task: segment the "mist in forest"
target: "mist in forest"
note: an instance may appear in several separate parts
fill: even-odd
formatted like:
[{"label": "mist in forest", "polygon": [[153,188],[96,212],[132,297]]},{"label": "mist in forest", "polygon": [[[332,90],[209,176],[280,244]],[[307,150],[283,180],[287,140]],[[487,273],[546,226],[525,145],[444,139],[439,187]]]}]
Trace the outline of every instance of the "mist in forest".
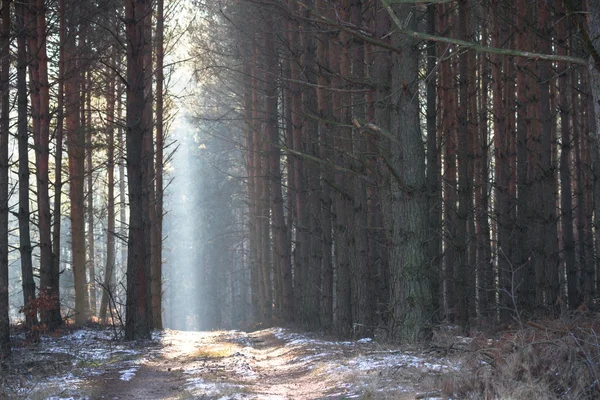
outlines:
[{"label": "mist in forest", "polygon": [[175,121],[173,129],[173,138],[176,148],[171,162],[167,171],[169,180],[165,202],[166,214],[164,220],[165,233],[164,254],[164,288],[163,307],[165,311],[165,327],[173,329],[190,330],[198,330],[201,324],[199,310],[201,305],[197,298],[197,284],[201,267],[202,254],[201,249],[197,246],[199,238],[203,236],[202,228],[198,223],[198,197],[197,182],[199,178],[194,167],[197,143],[194,139],[194,129],[182,115]]}]

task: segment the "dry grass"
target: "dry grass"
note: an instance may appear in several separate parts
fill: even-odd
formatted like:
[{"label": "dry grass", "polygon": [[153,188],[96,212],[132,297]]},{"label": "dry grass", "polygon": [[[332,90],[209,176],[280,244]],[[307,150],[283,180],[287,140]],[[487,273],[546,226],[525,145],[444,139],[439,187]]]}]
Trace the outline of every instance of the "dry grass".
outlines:
[{"label": "dry grass", "polygon": [[461,371],[446,377],[442,383],[443,393],[449,397],[485,399],[600,399],[600,318],[596,316],[585,316],[580,316],[562,320],[530,322],[522,329],[504,333],[499,339],[491,341],[483,337],[473,338]]},{"label": "dry grass", "polygon": [[211,344],[210,346],[204,346],[199,348],[192,353],[191,357],[196,358],[220,358],[229,357],[238,351],[240,347],[230,344],[226,344],[219,343],[215,344]]}]

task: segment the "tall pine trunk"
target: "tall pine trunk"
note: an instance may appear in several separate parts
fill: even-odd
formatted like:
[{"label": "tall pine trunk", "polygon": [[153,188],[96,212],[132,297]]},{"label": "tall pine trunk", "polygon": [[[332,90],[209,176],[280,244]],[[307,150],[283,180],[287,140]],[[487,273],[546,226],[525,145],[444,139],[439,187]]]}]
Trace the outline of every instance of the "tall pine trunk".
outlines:
[{"label": "tall pine trunk", "polygon": [[148,2],[144,0],[125,0],[126,33],[127,45],[127,101],[126,130],[127,168],[129,204],[129,222],[127,276],[126,320],[125,333],[125,338],[129,340],[150,337],[150,331],[151,323],[148,312],[148,287],[150,278],[147,269],[147,255],[146,238],[144,230],[144,171],[145,167],[143,155],[143,147],[146,136],[150,134],[152,128],[145,125],[147,121],[144,115],[145,111],[145,86],[147,82],[145,75],[148,71],[143,67],[146,57],[145,52],[149,49],[144,45],[145,37],[145,26],[148,15]]},{"label": "tall pine trunk", "polygon": [[19,249],[21,261],[21,269],[23,293],[23,303],[27,310],[25,314],[25,325],[30,335],[36,335],[38,319],[36,309],[28,307],[36,297],[36,288],[33,273],[33,266],[30,227],[30,200],[29,189],[30,179],[29,156],[28,108],[26,75],[27,63],[27,33],[25,23],[25,7],[22,2],[15,5],[17,32],[17,119],[19,165],[19,209],[18,213],[19,227]]}]

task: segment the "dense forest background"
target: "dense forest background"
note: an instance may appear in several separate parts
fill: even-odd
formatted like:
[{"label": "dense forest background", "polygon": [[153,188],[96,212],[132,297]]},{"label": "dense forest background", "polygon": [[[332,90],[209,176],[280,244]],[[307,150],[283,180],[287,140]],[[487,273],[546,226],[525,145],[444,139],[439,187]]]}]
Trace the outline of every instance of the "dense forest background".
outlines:
[{"label": "dense forest background", "polygon": [[570,310],[595,310],[599,278],[598,259],[598,144],[593,82],[598,71],[598,35],[593,2],[577,1],[303,1],[203,2],[190,42],[200,92],[192,121],[198,136],[195,152],[203,177],[197,208],[212,210],[198,222],[208,234],[197,239],[207,296],[202,312],[207,326],[286,322],[360,338],[381,329],[396,340],[427,338],[437,323],[457,323],[465,329],[500,322],[511,323],[539,317],[559,317]]},{"label": "dense forest background", "polygon": [[[430,338],[436,323],[458,324],[465,332],[475,326],[563,315],[570,310],[596,310],[600,279],[600,163],[598,143],[600,84],[600,4],[590,0],[325,1],[180,1],[3,0],[1,9],[0,62],[0,341],[3,358],[10,353],[9,323],[21,318],[31,338],[62,325],[65,317],[79,326],[91,320],[122,325],[126,339],[149,337],[153,328],[202,329],[290,324],[359,338],[383,332],[396,341],[418,341]],[[176,83],[186,73],[193,74],[193,82]]]}]

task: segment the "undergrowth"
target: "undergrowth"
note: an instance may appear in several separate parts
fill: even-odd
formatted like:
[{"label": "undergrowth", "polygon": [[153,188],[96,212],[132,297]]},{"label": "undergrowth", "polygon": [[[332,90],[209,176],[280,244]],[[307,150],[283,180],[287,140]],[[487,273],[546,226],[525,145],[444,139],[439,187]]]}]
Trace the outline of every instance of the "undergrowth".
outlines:
[{"label": "undergrowth", "polygon": [[500,338],[491,340],[482,335],[471,340],[465,361],[460,371],[447,376],[442,383],[442,392],[448,398],[481,399],[600,399],[600,316],[579,316],[566,319],[529,322],[521,329],[504,332]]}]

